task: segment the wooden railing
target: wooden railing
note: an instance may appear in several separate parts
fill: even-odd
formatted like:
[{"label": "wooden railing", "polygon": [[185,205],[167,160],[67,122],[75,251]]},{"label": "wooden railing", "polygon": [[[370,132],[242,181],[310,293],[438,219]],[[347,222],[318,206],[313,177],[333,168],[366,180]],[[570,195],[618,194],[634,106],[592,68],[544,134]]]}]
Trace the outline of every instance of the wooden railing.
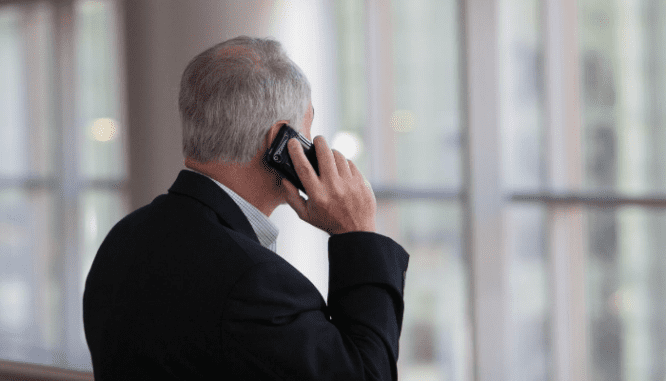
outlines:
[{"label": "wooden railing", "polygon": [[94,381],[93,373],[88,372],[83,372],[49,366],[0,360],[0,381]]}]

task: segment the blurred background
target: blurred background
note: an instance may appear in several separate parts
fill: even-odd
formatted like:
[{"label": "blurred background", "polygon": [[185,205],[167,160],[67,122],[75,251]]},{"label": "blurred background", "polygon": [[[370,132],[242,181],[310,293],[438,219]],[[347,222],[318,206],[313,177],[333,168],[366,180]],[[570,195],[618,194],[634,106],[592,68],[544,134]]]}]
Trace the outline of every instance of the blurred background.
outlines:
[{"label": "blurred background", "polygon": [[[659,0],[181,0],[1,0],[0,5],[0,361],[30,363],[88,372],[92,368],[83,332],[81,304],[84,280],[102,239],[120,218],[166,191],[182,167],[177,97],[180,75],[191,58],[216,43],[241,34],[276,37],[311,80],[316,117],[311,129],[354,161],[371,182],[378,198],[378,230],[400,242],[411,255],[405,290],[405,314],[398,365],[400,380],[666,380],[666,363],[666,115],[666,3]],[[327,297],[327,235],[301,222],[286,205],[270,216],[280,227],[277,252],[305,274]]]}]

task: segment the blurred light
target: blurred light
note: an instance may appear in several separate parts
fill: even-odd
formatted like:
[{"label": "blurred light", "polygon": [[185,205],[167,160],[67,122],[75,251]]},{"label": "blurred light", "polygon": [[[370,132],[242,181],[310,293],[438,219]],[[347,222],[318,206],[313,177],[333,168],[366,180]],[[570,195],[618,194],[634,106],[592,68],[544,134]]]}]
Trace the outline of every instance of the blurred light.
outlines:
[{"label": "blurred light", "polygon": [[408,110],[396,110],[392,115],[390,119],[390,124],[392,129],[396,132],[409,132],[413,130],[415,126],[415,116],[413,112]]},{"label": "blurred light", "polygon": [[620,289],[613,293],[609,298],[608,303],[612,312],[616,314],[625,314],[631,312],[636,307],[635,304],[636,299],[634,293],[627,289]]},{"label": "blurred light", "polygon": [[116,129],[116,123],[113,119],[107,118],[100,118],[93,121],[93,124],[91,129],[93,137],[95,140],[104,142],[113,139],[115,135]]},{"label": "blurred light", "polygon": [[95,214],[93,214],[88,220],[88,226],[90,235],[94,238],[97,236],[98,229],[97,218]]},{"label": "blurred light", "polygon": [[337,132],[332,141],[332,148],[337,150],[345,156],[348,160],[354,160],[358,155],[362,149],[361,145],[362,145],[360,138],[356,134],[342,131],[342,132]]}]

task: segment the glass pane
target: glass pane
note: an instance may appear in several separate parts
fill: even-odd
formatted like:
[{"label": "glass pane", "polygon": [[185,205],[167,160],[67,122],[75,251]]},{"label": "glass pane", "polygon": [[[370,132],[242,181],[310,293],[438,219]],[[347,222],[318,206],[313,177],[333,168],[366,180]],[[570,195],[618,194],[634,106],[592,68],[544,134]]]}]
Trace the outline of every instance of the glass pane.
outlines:
[{"label": "glass pane", "polygon": [[54,112],[53,73],[53,31],[52,9],[46,3],[37,3],[28,7],[0,6],[0,176],[17,177],[48,175],[53,173],[55,166],[54,154],[56,121]]},{"label": "glass pane", "polygon": [[541,143],[543,116],[543,92],[544,88],[542,27],[541,22],[541,0],[500,0],[499,50],[500,64],[500,109],[503,144],[503,176],[504,186],[513,190],[532,191],[538,189],[541,183],[541,172],[543,165]]},{"label": "glass pane", "polygon": [[549,263],[545,251],[546,235],[546,212],[544,207],[531,205],[514,205],[509,208],[505,219],[507,236],[507,251],[509,267],[509,280],[508,339],[510,364],[509,368],[509,380],[550,380],[552,356],[550,342],[550,332]]},{"label": "glass pane", "polygon": [[663,302],[666,298],[666,259],[663,254],[666,241],[663,233],[666,229],[666,212],[635,207],[628,207],[614,211],[594,208],[588,212],[589,250],[587,257],[586,284],[588,331],[590,342],[588,373],[592,381],[625,380],[662,380],[666,378],[666,307]]},{"label": "glass pane", "polygon": [[392,144],[394,152],[387,152],[387,163],[395,162],[395,167],[389,170],[397,175],[392,179],[397,185],[428,188],[443,187],[449,189],[458,189],[461,185],[461,163],[460,89],[458,4],[458,0],[393,0],[393,51],[394,57],[395,107],[384,140]]},{"label": "glass pane", "polygon": [[80,252],[81,256],[79,272],[77,275],[81,282],[80,287],[81,297],[84,287],[84,283],[90,269],[93,260],[103,240],[114,225],[123,217],[127,214],[128,206],[122,194],[116,191],[104,190],[89,190],[84,193],[80,201],[79,213],[81,244]]},{"label": "glass pane", "polygon": [[461,247],[462,225],[461,207],[456,203],[428,201],[379,201],[378,206],[378,231],[396,239],[410,254],[410,262],[405,287],[405,311],[400,346],[400,355],[398,365],[399,379],[404,380],[461,380],[470,379],[471,360],[471,324],[467,306],[468,296],[468,277]]},{"label": "glass pane", "polygon": [[[365,48],[365,5],[363,1],[353,0],[341,0],[336,3],[336,21],[338,28],[338,49],[337,60],[339,95],[341,110],[341,127],[333,140],[333,147],[343,153],[347,158],[352,160],[362,173],[369,173],[366,160],[367,152],[364,148],[363,129],[367,121],[367,100]],[[348,144],[336,144],[336,139],[339,143],[341,137],[347,137]],[[346,146],[352,148],[346,150]]]},{"label": "glass pane", "polygon": [[27,108],[27,101],[25,77],[25,48],[21,31],[23,19],[23,14],[18,7],[0,7],[0,176],[16,176],[25,175],[28,168],[28,159],[26,151],[28,139],[28,131],[26,113],[22,111]]},{"label": "glass pane", "polygon": [[644,195],[654,193],[663,193],[666,185],[666,110],[663,106],[666,99],[666,57],[663,47],[666,42],[666,3],[658,0],[629,0],[617,2],[610,2],[603,0],[579,0],[581,91],[583,106],[585,173],[586,187],[590,190],[613,190],[632,195]]},{"label": "glass pane", "polygon": [[77,33],[76,31],[77,73],[77,89],[78,123],[82,136],[80,168],[83,177],[99,179],[122,179],[126,174],[124,142],[125,126],[120,125],[121,117],[119,95],[121,90],[118,64],[116,15],[113,1],[78,1],[75,6]]},{"label": "glass pane", "polygon": [[28,192],[18,189],[0,190],[0,358],[19,361],[49,364],[54,364],[53,349],[59,349],[61,334],[61,300],[59,279],[57,273],[59,267],[54,236],[54,216],[53,197],[44,191]]},{"label": "glass pane", "polygon": [[[82,301],[85,282],[93,260],[103,240],[111,229],[127,212],[127,203],[120,192],[105,190],[90,190],[83,193],[80,200],[78,210],[79,214],[78,223],[79,231],[80,259],[77,268],[68,269],[68,278],[75,279],[78,291],[76,295],[67,296],[78,302],[73,304],[76,310],[71,313],[75,316],[82,316]],[[69,331],[78,333],[77,342],[69,350],[67,367],[85,370],[91,370],[91,361],[84,333],[82,319],[71,319],[67,322]]]}]

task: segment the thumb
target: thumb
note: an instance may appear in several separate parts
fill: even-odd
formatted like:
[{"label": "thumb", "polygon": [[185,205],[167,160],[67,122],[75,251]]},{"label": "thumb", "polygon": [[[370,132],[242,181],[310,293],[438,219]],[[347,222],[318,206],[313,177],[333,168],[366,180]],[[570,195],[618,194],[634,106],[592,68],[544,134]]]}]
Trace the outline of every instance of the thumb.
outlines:
[{"label": "thumb", "polygon": [[306,200],[299,194],[299,190],[292,184],[287,180],[283,178],[282,180],[282,184],[285,190],[287,204],[288,203],[301,219],[305,216],[306,208]]}]

